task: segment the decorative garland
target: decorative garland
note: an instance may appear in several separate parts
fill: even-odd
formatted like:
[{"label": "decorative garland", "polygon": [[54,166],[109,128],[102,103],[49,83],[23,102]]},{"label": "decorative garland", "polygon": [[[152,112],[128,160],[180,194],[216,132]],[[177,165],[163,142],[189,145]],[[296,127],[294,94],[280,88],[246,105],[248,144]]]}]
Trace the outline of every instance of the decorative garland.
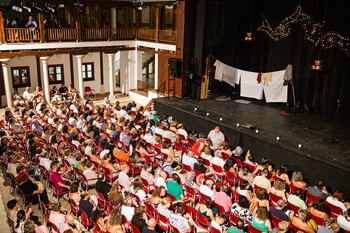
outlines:
[{"label": "decorative garland", "polygon": [[291,15],[287,17],[277,26],[273,29],[270,25],[267,19],[263,19],[262,26],[258,27],[258,31],[262,31],[267,33],[269,37],[276,41],[279,41],[284,38],[289,36],[291,32],[291,24],[303,22],[302,27],[304,31],[305,39],[313,44],[314,48],[320,45],[323,49],[328,49],[337,46],[342,50],[350,57],[350,37],[345,37],[336,32],[332,31],[323,34],[323,30],[325,22],[317,23],[312,20],[310,16],[302,11],[301,4],[298,4],[295,11]]}]

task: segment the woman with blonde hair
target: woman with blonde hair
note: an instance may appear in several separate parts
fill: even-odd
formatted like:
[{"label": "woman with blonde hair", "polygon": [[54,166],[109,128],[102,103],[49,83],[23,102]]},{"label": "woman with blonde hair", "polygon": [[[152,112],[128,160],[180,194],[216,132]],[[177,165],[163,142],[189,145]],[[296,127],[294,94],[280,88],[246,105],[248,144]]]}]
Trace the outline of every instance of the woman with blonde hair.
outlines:
[{"label": "woman with blonde hair", "polygon": [[214,157],[211,155],[212,151],[211,148],[208,146],[206,146],[200,156],[201,157],[204,159],[209,160],[210,160]]},{"label": "woman with blonde hair", "polygon": [[166,194],[166,190],[164,186],[161,186],[159,187],[155,190],[152,192],[151,200],[150,198],[150,204],[151,204],[155,207],[157,207],[162,201],[162,200]]},{"label": "woman with blonde hair", "polygon": [[284,189],[285,191],[285,185],[286,187],[285,181],[281,179],[280,179],[276,181],[275,181],[273,186],[270,190],[270,193],[275,194],[277,196],[282,197],[283,200],[287,202],[287,198]]},{"label": "woman with blonde hair", "polygon": [[263,232],[267,232],[267,233],[272,230],[272,226],[270,220],[268,219],[269,217],[269,212],[267,208],[266,207],[262,207],[258,209],[258,210],[252,221],[252,226],[259,230]]},{"label": "woman with blonde hair", "polygon": [[111,123],[108,125],[108,127],[106,131],[107,134],[112,137],[113,135],[114,130],[115,132],[115,124]]},{"label": "woman with blonde hair", "polygon": [[269,212],[269,203],[268,196],[263,188],[259,188],[256,192],[252,200],[249,208],[250,210],[253,214],[254,215],[258,209],[262,207],[266,207]]},{"label": "woman with blonde hair", "polygon": [[133,201],[131,197],[130,196],[126,196],[123,201],[123,204],[121,210],[121,214],[124,215],[129,222],[131,221],[135,211],[135,207],[133,207]]},{"label": "woman with blonde hair", "polygon": [[118,183],[113,183],[111,188],[108,194],[108,199],[112,206],[118,206],[123,202],[124,194],[121,190],[121,189]]},{"label": "woman with blonde hair", "polygon": [[122,215],[119,209],[118,208],[114,208],[111,213],[106,223],[106,232],[108,232],[112,233],[120,231],[122,232],[126,232],[123,224],[123,220]]},{"label": "woman with blonde hair", "polygon": [[173,214],[173,211],[169,210],[169,209],[171,205],[171,199],[168,197],[164,197],[166,198],[163,198],[162,202],[159,204],[157,208],[158,212],[159,213],[167,218],[169,218],[170,214]]}]

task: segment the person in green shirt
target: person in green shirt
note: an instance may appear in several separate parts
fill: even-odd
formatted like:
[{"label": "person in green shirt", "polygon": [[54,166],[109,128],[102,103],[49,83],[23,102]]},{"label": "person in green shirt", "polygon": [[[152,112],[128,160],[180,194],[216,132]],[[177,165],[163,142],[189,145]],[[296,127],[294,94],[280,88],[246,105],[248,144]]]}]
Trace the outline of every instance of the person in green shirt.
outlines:
[{"label": "person in green shirt", "polygon": [[184,195],[183,188],[180,184],[180,178],[178,174],[174,173],[173,172],[172,179],[167,182],[167,192],[175,197],[177,201],[183,201],[184,199]]},{"label": "person in green shirt", "polygon": [[236,226],[231,226],[227,231],[227,233],[244,233],[243,229],[244,225],[244,224],[243,220],[239,219],[238,219],[236,223]]},{"label": "person in green shirt", "polygon": [[300,197],[302,193],[302,189],[296,189],[294,196],[293,194],[289,195],[288,200],[289,204],[290,202],[291,204],[296,206],[303,210],[306,210],[307,207],[305,203]]}]

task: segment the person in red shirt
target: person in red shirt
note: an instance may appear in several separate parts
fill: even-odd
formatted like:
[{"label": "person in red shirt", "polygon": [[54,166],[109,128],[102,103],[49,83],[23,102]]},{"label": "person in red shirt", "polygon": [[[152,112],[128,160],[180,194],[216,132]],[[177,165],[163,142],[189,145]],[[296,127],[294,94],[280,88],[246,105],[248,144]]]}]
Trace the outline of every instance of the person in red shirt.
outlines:
[{"label": "person in red shirt", "polygon": [[196,156],[200,156],[204,149],[206,147],[211,145],[211,141],[210,139],[206,139],[202,138],[198,140],[197,141],[197,142],[193,145],[191,149],[192,151]]}]

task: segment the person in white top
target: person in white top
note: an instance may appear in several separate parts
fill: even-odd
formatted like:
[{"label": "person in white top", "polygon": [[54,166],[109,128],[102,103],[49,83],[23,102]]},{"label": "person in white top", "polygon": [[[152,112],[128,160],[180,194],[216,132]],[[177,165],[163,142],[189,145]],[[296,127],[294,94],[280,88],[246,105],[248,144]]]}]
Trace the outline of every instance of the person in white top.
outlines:
[{"label": "person in white top", "polygon": [[145,200],[147,195],[146,194],[144,190],[143,191],[143,186],[140,179],[136,178],[138,179],[135,179],[131,188],[130,187],[130,192],[137,196],[140,200],[142,202]]},{"label": "person in white top", "polygon": [[340,226],[342,228],[347,231],[350,231],[350,207],[348,210],[347,208],[346,214],[345,216],[341,215],[340,214],[337,218],[337,222]]},{"label": "person in white top", "polygon": [[39,156],[39,165],[45,167],[45,168],[48,172],[50,169],[50,167],[52,160],[50,160],[50,153],[44,152],[45,154],[43,156]]},{"label": "person in white top", "polygon": [[156,143],[154,135],[152,135],[152,130],[149,128],[146,129],[146,134],[144,136],[144,140],[148,143],[152,144],[153,145]]},{"label": "person in white top", "polygon": [[215,219],[215,221],[212,221],[211,224],[212,227],[218,230],[222,233],[223,233],[227,232],[227,228],[223,228],[222,226],[227,220],[227,219],[226,215],[222,214],[220,215],[218,215]]},{"label": "person in white top", "polygon": [[28,101],[32,101],[34,96],[34,94],[30,92],[30,88],[28,87],[26,87],[26,91],[24,91],[23,95],[22,95],[24,99]]},{"label": "person in white top", "polygon": [[210,131],[207,138],[211,140],[212,142],[211,149],[216,150],[218,150],[221,145],[222,145],[225,140],[225,137],[223,133],[221,132],[219,127],[217,126],[216,125],[215,129]]},{"label": "person in white top", "polygon": [[86,167],[88,167],[84,170],[83,174],[86,178],[88,181],[88,185],[90,186],[94,186],[96,184],[97,180],[97,175],[95,171],[94,170],[94,163],[91,161],[89,161],[86,163]]},{"label": "person in white top", "polygon": [[130,190],[130,186],[132,182],[133,178],[130,179],[128,175],[128,174],[130,170],[130,169],[129,165],[125,164],[127,165],[123,165],[122,170],[119,174],[118,181],[118,182],[121,186],[125,188],[126,191],[128,191]]},{"label": "person in white top", "polygon": [[204,185],[203,183],[202,185],[201,185],[199,190],[200,192],[201,193],[209,197],[214,201],[215,197],[215,192],[213,191],[214,189],[214,184],[213,180],[206,180]]},{"label": "person in white top", "polygon": [[[135,212],[135,207],[132,207],[133,202],[135,202],[130,196],[128,196],[124,198],[122,207],[121,212],[121,214],[125,216],[128,221],[131,222],[133,216]],[[133,203],[135,204],[137,203]]]},{"label": "person in white top", "polygon": [[[62,222],[63,223],[65,220],[65,215],[60,212],[60,208],[58,203],[53,203],[51,206],[52,211],[51,212],[49,217],[49,221],[55,225],[58,228]],[[58,233],[57,231],[56,233]]]},{"label": "person in white top", "polygon": [[92,140],[93,139],[88,139],[90,140],[87,140],[88,145],[85,149],[85,154],[89,155],[90,157],[92,154],[92,152],[91,151],[94,144]]},{"label": "person in white top", "polygon": [[167,175],[165,171],[161,170],[159,173],[159,177],[158,175],[155,179],[155,185],[158,187],[162,186],[166,188],[164,189],[167,189],[166,181],[167,177]]},{"label": "person in white top", "polygon": [[183,135],[187,140],[188,134],[186,130],[185,131],[183,124],[178,124],[178,134],[179,134]]},{"label": "person in white top", "polygon": [[332,196],[327,197],[326,202],[327,202],[333,205],[341,208],[343,212],[346,212],[349,207],[350,209],[350,203],[348,202],[344,203],[340,201],[343,200],[343,193],[342,193],[338,190],[334,192]]}]

